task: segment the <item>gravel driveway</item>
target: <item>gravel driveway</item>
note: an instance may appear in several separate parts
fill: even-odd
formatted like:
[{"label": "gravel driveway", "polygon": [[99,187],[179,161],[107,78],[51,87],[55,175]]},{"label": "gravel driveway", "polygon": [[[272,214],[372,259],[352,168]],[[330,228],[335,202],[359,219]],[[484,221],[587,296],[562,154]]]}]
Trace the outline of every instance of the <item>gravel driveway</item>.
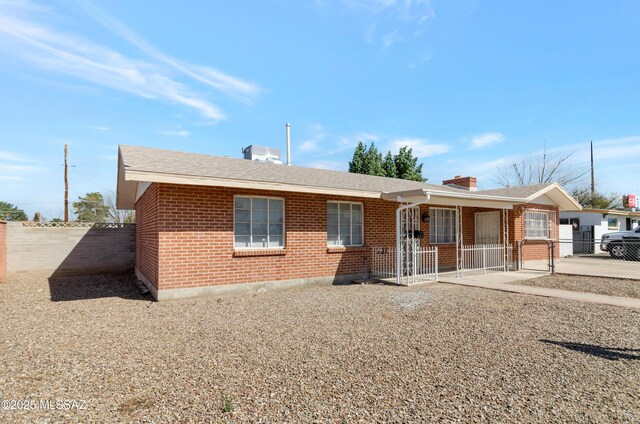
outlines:
[{"label": "gravel driveway", "polygon": [[[408,288],[378,285],[315,287],[252,295],[155,303],[138,293],[132,276],[100,276],[58,280],[49,284],[46,279],[28,278],[0,285],[1,352],[0,391],[2,399],[34,400],[38,406],[30,411],[0,410],[0,421],[173,421],[186,422],[207,421],[372,422],[496,421],[503,422],[640,422],[640,313],[634,310],[435,283]],[[40,399],[77,401],[47,409],[39,404]]]},{"label": "gravel driveway", "polygon": [[640,280],[634,280],[610,278],[570,275],[556,274],[533,279],[513,282],[512,284],[540,287],[559,289],[615,296],[636,298],[640,298]]}]

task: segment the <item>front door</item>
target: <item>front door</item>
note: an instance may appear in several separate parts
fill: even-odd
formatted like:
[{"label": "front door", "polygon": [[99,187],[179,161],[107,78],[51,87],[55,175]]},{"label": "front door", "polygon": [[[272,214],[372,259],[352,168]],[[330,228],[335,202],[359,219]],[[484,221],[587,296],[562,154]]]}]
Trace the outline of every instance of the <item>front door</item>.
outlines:
[{"label": "front door", "polygon": [[475,244],[479,245],[486,244],[500,244],[500,211],[493,211],[491,212],[479,212],[475,213]]},{"label": "front door", "polygon": [[418,206],[402,210],[401,215],[401,232],[402,236],[401,245],[401,253],[402,271],[401,275],[408,277],[413,275],[420,266],[419,261],[420,257],[416,254],[420,246],[420,239],[416,237],[416,231],[420,231],[419,208]]}]

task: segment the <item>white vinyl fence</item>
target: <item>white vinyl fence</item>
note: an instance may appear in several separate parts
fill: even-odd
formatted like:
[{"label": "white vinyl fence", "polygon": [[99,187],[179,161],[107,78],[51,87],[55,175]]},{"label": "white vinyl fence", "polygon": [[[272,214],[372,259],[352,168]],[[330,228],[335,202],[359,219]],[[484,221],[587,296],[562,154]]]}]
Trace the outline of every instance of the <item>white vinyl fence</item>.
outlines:
[{"label": "white vinyl fence", "polygon": [[467,245],[463,246],[460,253],[461,257],[461,262],[459,270],[461,276],[468,274],[486,273],[488,271],[510,271],[512,259],[512,245],[496,244],[483,244],[481,245]]}]

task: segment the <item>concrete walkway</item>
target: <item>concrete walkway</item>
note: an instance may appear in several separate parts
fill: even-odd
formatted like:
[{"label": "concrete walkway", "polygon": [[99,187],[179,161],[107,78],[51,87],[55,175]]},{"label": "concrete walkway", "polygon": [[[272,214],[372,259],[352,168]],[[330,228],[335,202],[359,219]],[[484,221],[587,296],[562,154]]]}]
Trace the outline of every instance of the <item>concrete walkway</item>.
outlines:
[{"label": "concrete walkway", "polygon": [[501,272],[466,276],[462,278],[456,278],[455,273],[449,274],[442,274],[437,280],[442,283],[453,284],[490,289],[508,292],[565,299],[586,302],[640,309],[640,299],[604,295],[589,293],[539,287],[523,286],[510,283],[522,280],[540,277],[549,274],[545,273],[532,271],[518,271],[516,272]]}]

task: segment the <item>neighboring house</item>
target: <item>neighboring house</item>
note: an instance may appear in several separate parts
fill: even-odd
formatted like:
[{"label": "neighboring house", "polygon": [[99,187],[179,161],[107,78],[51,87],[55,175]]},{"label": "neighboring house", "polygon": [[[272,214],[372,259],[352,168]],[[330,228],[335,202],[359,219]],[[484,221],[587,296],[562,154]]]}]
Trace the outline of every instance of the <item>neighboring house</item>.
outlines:
[{"label": "neighboring house", "polygon": [[[136,273],[158,300],[228,292],[251,291],[271,286],[284,287],[308,283],[330,283],[370,277],[388,277],[400,282],[409,275],[433,277],[437,271],[482,268],[507,269],[517,253],[508,246],[524,240],[531,248],[519,253],[529,260],[547,258],[551,239],[556,241],[558,232],[558,211],[581,209],[574,199],[556,183],[478,191],[474,177],[457,177],[440,185],[374,176],[132,146],[119,146],[117,208],[136,210]],[[482,245],[477,256],[469,245]]]},{"label": "neighboring house", "polygon": [[599,246],[602,235],[606,233],[631,230],[637,227],[640,221],[640,212],[635,212],[618,210],[598,209],[585,209],[578,211],[564,211],[560,213],[560,224],[571,224],[573,228],[574,253],[596,253],[600,252]]}]

